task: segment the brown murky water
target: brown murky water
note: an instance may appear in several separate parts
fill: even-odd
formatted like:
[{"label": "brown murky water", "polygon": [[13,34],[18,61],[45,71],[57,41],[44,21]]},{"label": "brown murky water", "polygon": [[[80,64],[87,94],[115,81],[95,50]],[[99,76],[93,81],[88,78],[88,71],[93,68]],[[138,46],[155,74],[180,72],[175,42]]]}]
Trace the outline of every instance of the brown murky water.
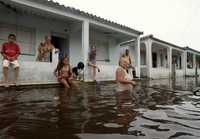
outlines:
[{"label": "brown murky water", "polygon": [[[178,79],[175,81],[163,80],[143,81],[135,88],[133,92],[127,92],[119,93],[115,92],[115,84],[101,84],[97,86],[95,85],[81,85],[78,90],[72,90],[67,93],[61,88],[22,89],[13,89],[5,90],[0,92],[0,139],[130,139],[136,138],[137,139],[196,139],[200,138],[200,96],[194,96],[191,92],[185,90],[192,90],[199,86],[198,80],[193,78],[186,79]],[[180,90],[174,93],[166,90]],[[151,86],[154,88],[147,88],[143,86]]]}]

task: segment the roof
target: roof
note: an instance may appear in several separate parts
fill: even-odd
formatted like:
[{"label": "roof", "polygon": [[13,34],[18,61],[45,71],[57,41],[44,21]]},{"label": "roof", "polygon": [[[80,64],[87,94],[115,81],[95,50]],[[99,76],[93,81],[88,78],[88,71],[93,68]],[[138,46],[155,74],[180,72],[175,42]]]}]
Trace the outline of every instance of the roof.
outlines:
[{"label": "roof", "polygon": [[[164,41],[154,37],[151,33],[150,35],[148,35],[140,38],[142,39],[139,40],[143,41],[148,39],[152,39],[152,40],[160,42],[174,47],[177,48],[184,50],[186,49],[183,47],[178,46],[174,44]],[[135,42],[135,40],[129,40],[131,41],[127,41],[120,44],[121,46],[129,44]]]},{"label": "roof", "polygon": [[184,50],[188,50],[198,53],[200,53],[200,51],[193,49],[187,46],[186,47],[182,47],[168,42],[161,40],[157,38],[156,38],[151,34],[152,35],[148,35],[146,36],[141,38],[141,40],[144,40],[150,38],[156,41],[158,41],[172,46],[176,48],[178,48]]},{"label": "roof", "polygon": [[[75,8],[59,4],[58,2],[55,2],[51,0],[27,0],[25,1],[30,1],[46,5],[46,6],[54,8],[67,12],[77,15],[91,19],[93,19],[94,20],[102,23],[105,24],[121,29],[125,30],[126,31],[140,35],[144,33],[143,32],[133,29],[124,25],[120,24],[117,23],[103,18],[89,13],[87,12],[82,11],[78,9],[75,9]],[[0,1],[5,2],[5,0],[1,0]],[[6,0],[7,2],[8,0]],[[10,0],[8,1],[12,1]]]},{"label": "roof", "polygon": [[183,48],[185,48],[185,50],[187,50],[192,51],[200,54],[200,51],[198,51],[187,46]]},{"label": "roof", "polygon": [[163,40],[159,39],[155,37],[151,34],[146,36],[145,36],[141,38],[141,42],[142,41],[150,38],[151,39],[155,41],[157,41],[171,46],[179,49],[185,50],[185,48],[174,44]]}]

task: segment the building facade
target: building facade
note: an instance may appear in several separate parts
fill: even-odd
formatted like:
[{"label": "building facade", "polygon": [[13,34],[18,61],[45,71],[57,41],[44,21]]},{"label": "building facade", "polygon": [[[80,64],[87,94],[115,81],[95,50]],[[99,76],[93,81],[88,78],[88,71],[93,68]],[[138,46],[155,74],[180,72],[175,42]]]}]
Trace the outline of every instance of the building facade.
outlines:
[{"label": "building facade", "polygon": [[[96,46],[97,50],[97,64],[100,68],[101,72],[97,74],[97,80],[115,80],[115,70],[118,65],[119,55],[121,50],[120,43],[132,39],[137,40],[137,49],[140,50],[140,36],[142,32],[127,27],[79,10],[61,5],[52,1],[42,0],[0,0],[0,16],[5,18],[0,18],[0,43],[7,41],[7,36],[11,33],[16,34],[17,38],[17,41],[21,48],[21,54],[19,58],[20,64],[20,82],[27,82],[31,83],[35,82],[39,83],[56,82],[53,72],[58,62],[58,58],[64,55],[68,54],[72,67],[76,66],[78,62],[82,62],[86,65],[85,72],[85,81],[91,81],[90,72],[87,65],[88,54],[91,46]],[[59,49],[59,54],[52,52],[51,62],[36,62],[37,50],[39,45],[44,39],[45,35],[51,35],[54,46]],[[138,61],[138,70],[140,65]],[[0,61],[2,61],[2,57],[0,57]]]},{"label": "building facade", "polygon": [[[200,61],[199,55],[200,57],[200,52],[199,52],[188,47],[181,47],[176,45],[159,39],[154,37],[153,35],[147,35],[149,36],[142,37],[140,43],[140,76],[146,78],[154,79],[165,78],[179,77],[188,76],[194,76],[199,74],[199,65]],[[123,47],[127,47],[127,46],[132,49],[134,49],[135,45],[135,40],[131,41],[125,42],[121,44]]]}]

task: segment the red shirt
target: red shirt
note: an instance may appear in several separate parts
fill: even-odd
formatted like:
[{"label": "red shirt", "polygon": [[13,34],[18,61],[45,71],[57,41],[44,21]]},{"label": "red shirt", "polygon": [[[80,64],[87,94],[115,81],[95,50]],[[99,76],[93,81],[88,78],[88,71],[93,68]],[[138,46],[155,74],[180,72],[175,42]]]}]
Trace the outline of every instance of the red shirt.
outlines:
[{"label": "red shirt", "polygon": [[18,45],[15,43],[4,43],[2,46],[1,53],[2,53],[9,57],[13,57],[20,53],[20,49]]}]

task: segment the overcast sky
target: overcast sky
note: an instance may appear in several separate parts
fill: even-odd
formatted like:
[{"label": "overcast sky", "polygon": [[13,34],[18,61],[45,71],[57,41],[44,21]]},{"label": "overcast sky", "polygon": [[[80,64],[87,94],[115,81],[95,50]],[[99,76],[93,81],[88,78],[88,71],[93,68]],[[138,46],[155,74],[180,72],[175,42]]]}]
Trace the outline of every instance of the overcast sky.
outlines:
[{"label": "overcast sky", "polygon": [[200,51],[200,47],[199,43],[200,39],[200,0],[54,0],[66,6],[70,6],[102,17],[108,19],[135,29],[144,32],[144,35],[152,34],[156,37],[163,40],[168,41],[175,44],[183,47],[188,46],[192,48]]}]

